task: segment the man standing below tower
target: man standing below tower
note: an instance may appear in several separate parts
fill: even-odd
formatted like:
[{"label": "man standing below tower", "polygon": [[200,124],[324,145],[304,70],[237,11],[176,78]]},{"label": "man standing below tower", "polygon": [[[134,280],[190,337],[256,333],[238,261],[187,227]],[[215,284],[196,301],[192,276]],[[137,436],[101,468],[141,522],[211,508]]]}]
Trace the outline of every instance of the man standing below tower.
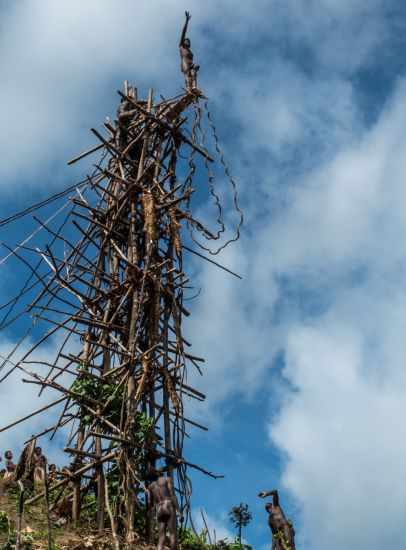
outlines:
[{"label": "man standing below tower", "polygon": [[11,450],[7,450],[5,453],[5,461],[6,473],[4,477],[4,481],[9,480],[13,477],[16,466],[13,461],[13,454]]},{"label": "man standing below tower", "polygon": [[272,496],[274,502],[266,504],[265,508],[268,513],[268,523],[272,533],[272,550],[295,550],[295,545],[294,538],[295,532],[292,523],[287,520],[281,507],[279,501],[278,490],[273,490],[271,491],[263,491],[258,494],[259,498],[264,498],[268,496]]},{"label": "man standing below tower", "polygon": [[41,447],[35,446],[33,455],[34,471],[34,482],[39,483],[43,483],[44,481],[46,465],[46,457],[43,455]]},{"label": "man standing below tower", "polygon": [[151,483],[146,490],[150,509],[155,507],[158,526],[158,534],[159,538],[158,543],[157,550],[163,550],[165,546],[167,532],[168,530],[170,545],[170,550],[176,550],[177,546],[177,527],[176,514],[179,508],[174,489],[172,479],[159,474],[157,470],[150,472],[148,478]]}]

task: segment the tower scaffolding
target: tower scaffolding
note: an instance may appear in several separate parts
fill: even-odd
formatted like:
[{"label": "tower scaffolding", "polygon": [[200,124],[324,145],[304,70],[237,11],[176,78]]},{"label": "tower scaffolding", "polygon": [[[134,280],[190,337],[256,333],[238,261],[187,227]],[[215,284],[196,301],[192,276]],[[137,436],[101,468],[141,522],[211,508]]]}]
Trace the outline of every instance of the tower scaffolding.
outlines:
[{"label": "tower scaffolding", "polygon": [[[232,186],[233,202],[239,217],[236,235],[212,253],[216,253],[238,237],[242,219],[235,184],[222,155],[205,97],[197,88],[187,89],[174,98],[156,100],[151,89],[146,99],[138,98],[138,90],[125,81],[115,121],[104,122],[104,132],[91,129],[99,144],[68,162],[72,164],[99,151],[101,158],[92,175],[75,187],[66,204],[69,208],[66,219],[57,229],[48,221],[36,220],[40,229],[52,239],[41,248],[30,244],[31,235],[16,247],[9,247],[10,253],[28,267],[31,277],[9,307],[14,308],[27,289],[37,285],[41,289],[22,314],[32,315],[35,323],[45,323],[49,327],[22,356],[12,362],[18,345],[0,365],[0,382],[17,369],[24,374],[23,381],[59,393],[58,400],[32,413],[40,415],[54,406],[63,406],[59,419],[49,428],[33,436],[26,444],[71,425],[71,431],[65,449],[71,460],[68,476],[48,487],[51,493],[60,487],[70,485],[73,521],[80,521],[86,478],[90,475],[97,487],[97,522],[100,532],[104,529],[108,511],[113,532],[123,533],[127,543],[135,541],[135,515],[150,472],[165,472],[174,479],[182,515],[187,521],[190,511],[191,484],[187,473],[190,467],[214,478],[222,477],[188,461],[183,451],[188,428],[208,429],[185,415],[184,397],[204,401],[205,395],[187,382],[190,367],[202,374],[203,359],[194,355],[184,335],[183,322],[190,314],[185,305],[185,294],[189,281],[184,266],[183,252],[187,250],[222,267],[185,243],[187,229],[196,243],[196,234],[209,241],[220,239],[225,230],[220,197],[216,194],[211,166],[218,158]],[[194,179],[199,169],[203,169],[218,213],[219,230],[215,233],[194,217],[191,206]],[[38,349],[56,335],[60,335],[55,359],[50,360],[38,355]],[[213,131],[215,154],[206,151],[206,135],[202,128],[202,113],[208,112],[208,125]],[[45,496],[41,492],[26,501],[29,506]],[[4,431],[20,423],[24,418],[0,430]]]}]

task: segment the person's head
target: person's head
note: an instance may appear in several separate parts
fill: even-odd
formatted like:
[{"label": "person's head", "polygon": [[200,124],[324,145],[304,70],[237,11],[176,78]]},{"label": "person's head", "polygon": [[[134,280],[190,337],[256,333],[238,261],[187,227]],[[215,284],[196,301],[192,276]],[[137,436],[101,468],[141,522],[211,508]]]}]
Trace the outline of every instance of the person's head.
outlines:
[{"label": "person's head", "polygon": [[49,471],[51,472],[55,472],[56,470],[57,469],[55,464],[50,464],[49,467]]},{"label": "person's head", "polygon": [[42,453],[42,448],[38,446],[34,448],[34,453],[38,456],[40,456]]},{"label": "person's head", "polygon": [[183,43],[185,47],[190,48],[191,44],[190,40],[189,38],[185,38]]},{"label": "person's head", "polygon": [[268,514],[271,514],[273,511],[273,507],[272,503],[267,503],[265,506],[265,508]]},{"label": "person's head", "polygon": [[7,450],[4,455],[7,460],[11,460],[13,458],[13,454],[11,450]]}]

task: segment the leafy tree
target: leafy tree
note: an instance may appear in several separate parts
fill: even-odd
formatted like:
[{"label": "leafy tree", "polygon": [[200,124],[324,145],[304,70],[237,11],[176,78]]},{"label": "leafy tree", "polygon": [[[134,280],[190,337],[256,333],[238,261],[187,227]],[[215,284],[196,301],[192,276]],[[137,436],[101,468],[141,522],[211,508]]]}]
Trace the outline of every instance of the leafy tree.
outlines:
[{"label": "leafy tree", "polygon": [[248,508],[248,504],[240,503],[240,506],[234,506],[229,513],[229,517],[231,522],[233,523],[237,530],[238,536],[237,534],[237,539],[239,543],[240,548],[242,548],[242,528],[247,526],[250,522],[252,518],[252,515]]}]

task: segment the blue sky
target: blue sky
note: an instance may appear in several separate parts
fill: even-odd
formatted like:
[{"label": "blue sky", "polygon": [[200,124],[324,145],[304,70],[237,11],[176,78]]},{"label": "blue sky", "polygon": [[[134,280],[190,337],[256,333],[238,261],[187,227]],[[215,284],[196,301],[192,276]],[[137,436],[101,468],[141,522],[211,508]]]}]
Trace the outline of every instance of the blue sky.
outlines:
[{"label": "blue sky", "polygon": [[[227,476],[221,482],[194,476],[194,508],[203,507],[218,534],[230,529],[226,515],[231,506],[245,500],[251,506],[255,516],[246,538],[260,550],[270,543],[264,510],[255,495],[260,489],[279,487],[287,511],[297,526],[299,550],[372,550],[405,546],[404,515],[406,496],[402,460],[406,447],[401,420],[405,414],[406,251],[405,247],[406,71],[405,61],[406,7],[398,0],[316,0],[192,1],[158,0],[146,2],[95,0],[65,4],[47,1],[2,4],[0,22],[1,115],[0,218],[72,183],[86,172],[86,163],[69,170],[65,161],[93,142],[88,129],[115,115],[116,91],[127,78],[145,92],[151,86],[166,96],[177,93],[182,83],[176,46],[185,8],[192,12],[191,44],[201,67],[200,83],[209,100],[228,159],[238,180],[247,223],[240,242],[225,251],[221,260],[244,277],[242,282],[189,257],[189,268],[203,292],[190,306],[192,314],[187,330],[197,355],[206,356],[205,376],[196,382],[209,397],[206,404],[190,412],[211,426],[208,434],[194,433],[188,449],[192,458]],[[21,390],[15,378],[0,386],[0,412],[4,423],[30,410],[28,388]],[[15,262],[2,264],[1,299],[7,299],[19,274]],[[34,223],[28,218],[1,231],[0,240],[13,243],[30,231]],[[0,448],[15,446],[40,423],[52,424],[47,417],[0,438]],[[0,354],[6,353],[17,339],[21,326],[0,336]],[[200,203],[200,216],[210,216],[210,210]],[[40,215],[52,215],[52,207]]]}]

